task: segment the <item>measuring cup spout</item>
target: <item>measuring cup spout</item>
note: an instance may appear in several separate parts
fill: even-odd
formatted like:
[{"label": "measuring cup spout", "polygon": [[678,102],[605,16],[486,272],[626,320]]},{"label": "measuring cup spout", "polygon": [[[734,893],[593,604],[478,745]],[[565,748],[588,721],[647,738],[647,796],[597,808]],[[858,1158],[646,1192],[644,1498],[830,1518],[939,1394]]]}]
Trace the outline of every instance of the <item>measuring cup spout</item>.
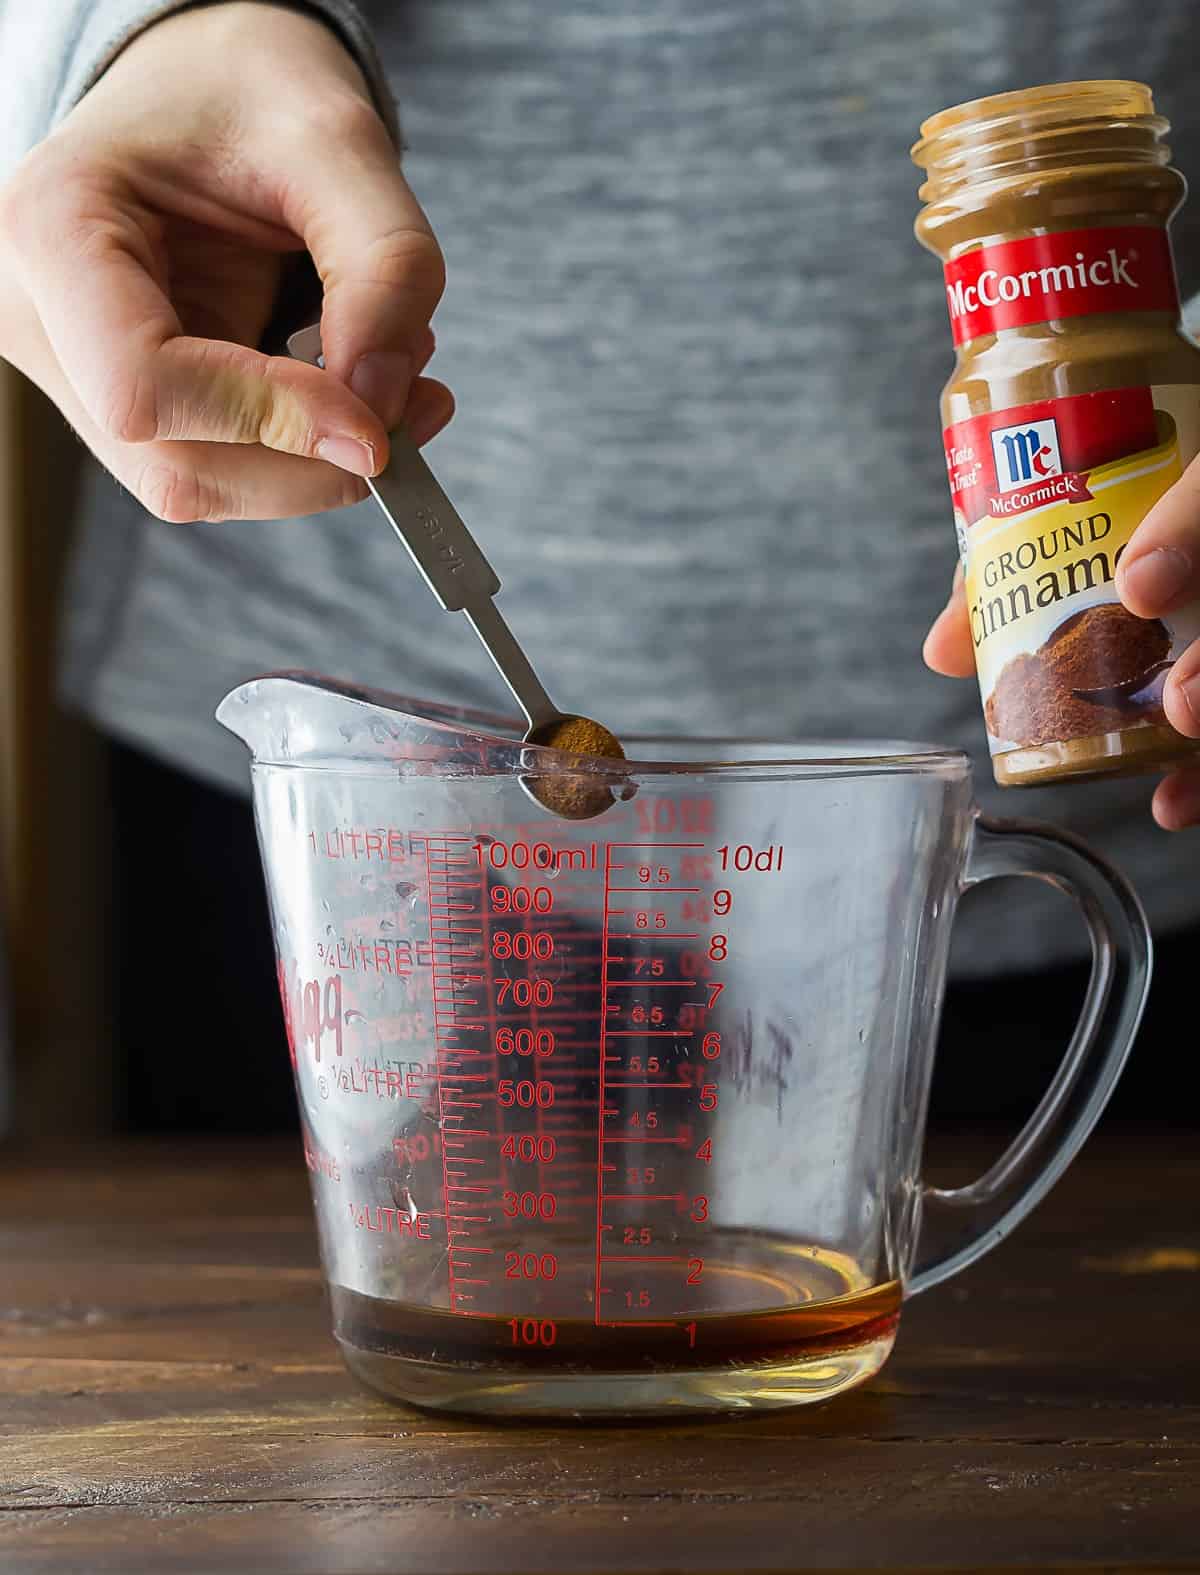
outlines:
[{"label": "measuring cup spout", "polygon": [[335,764],[354,759],[394,759],[406,755],[414,734],[422,725],[418,718],[408,714],[398,697],[384,696],[364,688],[302,672],[281,672],[249,680],[226,695],[216,710],[216,719],[246,744],[256,763],[283,765]]},{"label": "measuring cup spout", "polygon": [[245,744],[256,762],[278,764],[314,762],[319,756],[342,756],[351,752],[348,745],[355,731],[349,713],[361,711],[365,702],[355,699],[349,688],[337,688],[309,674],[278,673],[257,678],[240,685],[224,697],[216,711],[216,719]]},{"label": "measuring cup spout", "polygon": [[216,719],[247,746],[256,764],[337,770],[351,766],[372,775],[394,775],[397,770],[472,772],[519,766],[523,722],[417,700],[301,671],[286,671],[258,677],[232,690],[217,707]]},{"label": "measuring cup spout", "polygon": [[240,685],[225,696],[217,707],[215,714],[216,720],[245,744],[255,758],[267,752],[270,729],[266,714],[267,709],[259,692],[260,681],[251,681]]}]

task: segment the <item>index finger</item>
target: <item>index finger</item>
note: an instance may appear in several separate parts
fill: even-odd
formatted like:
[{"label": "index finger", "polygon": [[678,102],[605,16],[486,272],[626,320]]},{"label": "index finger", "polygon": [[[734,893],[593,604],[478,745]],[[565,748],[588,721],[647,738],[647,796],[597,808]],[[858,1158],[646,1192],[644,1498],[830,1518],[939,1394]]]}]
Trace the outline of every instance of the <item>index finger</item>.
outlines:
[{"label": "index finger", "polygon": [[166,271],[151,217],[129,200],[101,187],[70,190],[23,241],[18,257],[24,281],[55,355],[91,420],[111,439],[132,444],[163,440],[195,440],[264,445],[282,452],[329,461],[362,476],[375,473],[386,460],[387,435],[374,413],[348,389],[317,371],[231,343],[185,336],[166,291]]}]

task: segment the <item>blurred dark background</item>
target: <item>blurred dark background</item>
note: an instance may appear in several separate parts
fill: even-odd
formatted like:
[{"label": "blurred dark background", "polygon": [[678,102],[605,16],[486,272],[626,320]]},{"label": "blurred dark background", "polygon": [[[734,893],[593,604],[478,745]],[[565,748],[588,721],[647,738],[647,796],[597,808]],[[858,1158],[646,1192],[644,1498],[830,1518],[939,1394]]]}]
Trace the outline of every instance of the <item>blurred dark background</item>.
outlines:
[{"label": "blurred dark background", "polygon": [[[289,1063],[276,990],[265,900],[248,801],[199,785],[133,749],[109,742],[54,703],[54,613],[79,450],[55,410],[0,364],[0,868],[4,885],[0,955],[0,1133],[55,1138],[122,1132],[254,1133],[296,1129]],[[978,1124],[1010,1127],[1032,1108],[1061,1055],[1086,984],[1085,964],[1012,985],[951,977],[936,1071],[931,1121],[935,1129]],[[1196,1022],[1192,978],[1200,963],[1200,928],[1160,943],[1151,1006],[1132,1059],[1106,1120],[1177,1128],[1197,1122]],[[964,902],[957,926],[965,937],[984,905],[1005,900],[995,884]],[[1061,903],[1064,924],[1082,925],[1066,901],[1048,890],[1042,900]]]}]

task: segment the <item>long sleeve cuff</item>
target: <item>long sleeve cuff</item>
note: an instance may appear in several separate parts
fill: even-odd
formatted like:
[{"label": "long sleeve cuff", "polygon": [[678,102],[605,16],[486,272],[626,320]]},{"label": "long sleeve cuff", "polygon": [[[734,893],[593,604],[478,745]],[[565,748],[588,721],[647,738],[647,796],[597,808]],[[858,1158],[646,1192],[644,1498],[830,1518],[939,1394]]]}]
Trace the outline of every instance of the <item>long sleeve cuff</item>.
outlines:
[{"label": "long sleeve cuff", "polygon": [[[148,27],[170,15],[191,8],[191,0],[101,0],[87,7],[81,26],[68,50],[47,131],[57,125],[127,46]],[[398,146],[402,145],[397,113],[371,33],[357,7],[348,0],[303,0],[290,8],[304,11],[327,22],[350,51],[366,77],[375,105]],[[274,90],[278,84],[264,83],[263,92]],[[290,0],[271,0],[287,5]]]}]

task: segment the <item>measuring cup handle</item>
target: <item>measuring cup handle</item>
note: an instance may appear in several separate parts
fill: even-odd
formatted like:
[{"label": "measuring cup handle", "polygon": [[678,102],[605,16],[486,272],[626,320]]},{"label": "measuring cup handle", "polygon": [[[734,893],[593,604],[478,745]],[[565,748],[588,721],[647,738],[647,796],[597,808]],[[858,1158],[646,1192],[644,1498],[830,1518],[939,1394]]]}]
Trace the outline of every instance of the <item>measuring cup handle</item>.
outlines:
[{"label": "measuring cup handle", "polygon": [[1082,842],[1065,833],[1021,822],[994,821],[978,818],[962,889],[996,878],[1020,875],[1042,880],[1071,896],[1081,908],[1092,938],[1092,971],[1082,1010],[1062,1062],[1033,1116],[995,1165],[972,1184],[954,1189],[924,1188],[921,1234],[916,1266],[906,1288],[910,1295],[928,1289],[973,1263],[1006,1237],[1048,1192],[1076,1155],[1107,1103],[1133,1043],[1149,989],[1152,952],[1151,935],[1141,905],[1129,884]]}]

